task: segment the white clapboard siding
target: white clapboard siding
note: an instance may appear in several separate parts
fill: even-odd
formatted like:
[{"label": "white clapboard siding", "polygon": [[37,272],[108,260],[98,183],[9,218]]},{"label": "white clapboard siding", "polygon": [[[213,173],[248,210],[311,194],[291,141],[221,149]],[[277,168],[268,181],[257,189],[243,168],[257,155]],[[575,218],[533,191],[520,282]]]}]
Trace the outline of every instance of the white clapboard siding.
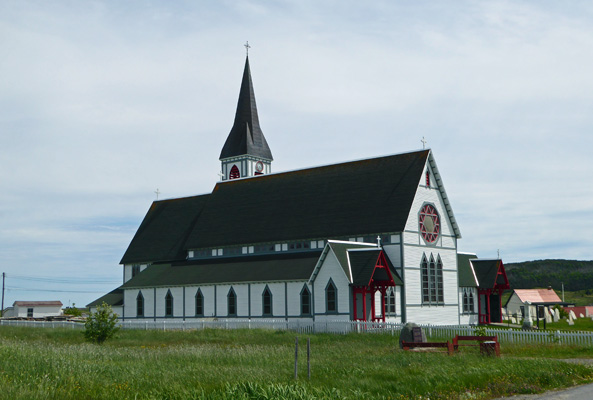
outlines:
[{"label": "white clapboard siding", "polygon": [[337,290],[337,313],[346,313],[350,311],[349,302],[350,304],[350,291],[349,282],[333,251],[330,249],[314,281],[314,310],[315,314],[326,313],[325,290],[331,278]]},{"label": "white clapboard siding", "polygon": [[407,307],[407,322],[412,322],[418,324],[447,325],[458,324],[459,318],[458,305],[453,305],[451,306],[411,306]]},{"label": "white clapboard siding", "polygon": [[[288,316],[301,316],[301,305],[300,296],[301,292],[306,284],[305,282],[289,282],[287,286],[288,313]],[[312,292],[312,287],[307,286],[311,294]]]}]

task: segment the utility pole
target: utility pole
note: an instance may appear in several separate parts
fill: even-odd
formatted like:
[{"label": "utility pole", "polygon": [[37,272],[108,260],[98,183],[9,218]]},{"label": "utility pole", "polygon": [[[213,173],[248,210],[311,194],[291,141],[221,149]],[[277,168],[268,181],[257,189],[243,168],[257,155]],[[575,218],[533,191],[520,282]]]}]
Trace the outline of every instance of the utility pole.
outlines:
[{"label": "utility pole", "polygon": [[3,271],[2,276],[2,296],[0,312],[0,317],[3,317],[4,303],[5,282],[5,274]]}]

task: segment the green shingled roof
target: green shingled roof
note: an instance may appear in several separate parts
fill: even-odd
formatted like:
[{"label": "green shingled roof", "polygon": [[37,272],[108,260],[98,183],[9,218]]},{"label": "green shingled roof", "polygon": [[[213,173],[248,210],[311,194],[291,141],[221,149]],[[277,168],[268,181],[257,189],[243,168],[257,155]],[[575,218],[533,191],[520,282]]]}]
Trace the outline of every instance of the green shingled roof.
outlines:
[{"label": "green shingled roof", "polygon": [[458,265],[459,287],[478,287],[478,283],[474,274],[472,264],[471,266],[470,260],[478,258],[475,254],[468,254],[458,253],[457,257],[458,259]]},{"label": "green shingled roof", "polygon": [[352,282],[352,277],[350,273],[347,251],[350,249],[357,249],[366,248],[366,249],[375,247],[368,244],[364,244],[355,242],[346,242],[328,241],[328,244],[332,250],[350,282]]},{"label": "green shingled roof", "polygon": [[[478,279],[479,289],[491,289],[498,285],[506,285],[508,286],[506,282],[498,276],[499,268],[503,268],[501,259],[485,260],[477,259],[475,260],[471,260],[477,279]],[[497,283],[497,278],[499,280]]]},{"label": "green shingled roof", "polygon": [[187,250],[264,243],[275,243],[300,240],[372,235],[403,231],[430,150],[414,152],[257,177],[220,182],[215,187],[212,194],[154,202],[121,260],[121,264],[179,261],[185,259]]},{"label": "green shingled roof", "polygon": [[119,287],[101,297],[94,301],[88,304],[87,307],[94,307],[102,304],[103,302],[111,306],[123,306],[123,288]]},{"label": "green shingled roof", "polygon": [[167,200],[153,202],[149,210],[120,262],[122,264],[184,260],[186,255],[185,241],[210,195],[197,196]]},{"label": "green shingled roof", "polygon": [[167,264],[153,264],[124,284],[122,288],[166,287],[188,285],[202,285],[228,283],[264,282],[286,281],[295,280],[308,280],[322,251],[312,251],[301,253],[282,253],[260,256],[226,258],[190,261]]},{"label": "green shingled roof", "polygon": [[[377,271],[375,277],[373,274],[377,261],[382,250],[377,248],[375,249],[368,249],[359,250],[353,249],[348,251],[348,255],[353,276],[352,280],[352,284],[356,286],[367,286],[372,278],[376,280],[387,280],[389,275],[383,270]],[[388,268],[389,268],[395,284],[399,285],[403,285],[403,283],[389,259],[385,253],[385,257],[388,263]]]},{"label": "green shingled roof", "polygon": [[429,152],[425,150],[417,152],[339,164],[290,172],[222,182],[217,184],[208,203],[204,208],[186,243],[187,248],[204,248],[251,243],[275,242],[315,238],[327,238],[403,231]]}]

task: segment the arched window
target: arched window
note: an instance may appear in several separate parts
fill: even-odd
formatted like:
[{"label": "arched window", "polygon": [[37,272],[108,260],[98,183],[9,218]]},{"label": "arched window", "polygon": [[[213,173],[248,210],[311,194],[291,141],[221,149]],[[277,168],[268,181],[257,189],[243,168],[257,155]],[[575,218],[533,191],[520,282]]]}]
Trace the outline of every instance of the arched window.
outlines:
[{"label": "arched window", "polygon": [[237,166],[236,165],[232,165],[234,166],[232,167],[229,175],[229,179],[235,179],[240,178],[240,172]]},{"label": "arched window", "polygon": [[468,295],[466,291],[464,291],[463,298],[463,313],[469,313],[469,300]]},{"label": "arched window", "polygon": [[143,317],[144,315],[144,298],[141,292],[142,291],[140,291],[137,296],[136,301],[136,305],[137,317]]},{"label": "arched window", "polygon": [[236,316],[237,314],[237,299],[236,294],[232,286],[228,293],[227,298],[227,310],[228,316]]},{"label": "arched window", "polygon": [[427,260],[426,255],[423,255],[421,266],[422,288],[422,300],[423,304],[430,305],[444,304],[443,265],[439,254],[436,261],[431,253],[429,262]]},{"label": "arched window", "polygon": [[337,313],[337,290],[332,280],[331,282],[331,279],[326,287],[326,312],[329,313]]},{"label": "arched window", "polygon": [[430,303],[435,303],[436,301],[437,296],[436,279],[436,273],[435,262],[433,257],[431,254],[429,264],[429,275],[430,297]]},{"label": "arched window", "polygon": [[170,291],[169,289],[165,297],[165,316],[170,317],[174,316],[173,315],[173,297]]},{"label": "arched window", "polygon": [[430,187],[430,173],[428,169],[427,168],[426,175],[426,187]]},{"label": "arched window", "polygon": [[440,256],[437,256],[436,271],[436,282],[437,296],[436,300],[438,304],[444,304],[444,298],[443,275],[443,267],[442,262]]},{"label": "arched window", "polygon": [[301,306],[301,315],[306,316],[311,315],[311,294],[307,286],[305,284],[300,294]]},{"label": "arched window", "polygon": [[199,288],[195,296],[195,315],[198,316],[204,316],[204,297],[200,289]]},{"label": "arched window", "polygon": [[393,288],[388,288],[385,293],[385,309],[386,315],[395,316],[396,314],[396,304],[395,289]]},{"label": "arched window", "polygon": [[262,294],[262,304],[263,308],[262,312],[264,316],[271,316],[272,314],[272,294],[269,288],[268,289],[267,285]]}]

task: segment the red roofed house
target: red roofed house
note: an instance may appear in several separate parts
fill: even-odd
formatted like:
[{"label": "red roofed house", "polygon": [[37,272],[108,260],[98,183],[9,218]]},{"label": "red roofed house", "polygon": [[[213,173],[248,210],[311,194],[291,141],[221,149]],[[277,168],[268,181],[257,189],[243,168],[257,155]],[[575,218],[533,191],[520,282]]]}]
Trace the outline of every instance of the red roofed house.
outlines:
[{"label": "red roofed house", "polygon": [[[536,316],[536,306],[543,306],[552,307],[557,304],[564,305],[562,301],[552,288],[546,289],[515,289],[506,304],[507,314],[525,316],[525,307],[530,303],[530,316]],[[543,308],[540,312],[540,317],[543,317]]]}]

